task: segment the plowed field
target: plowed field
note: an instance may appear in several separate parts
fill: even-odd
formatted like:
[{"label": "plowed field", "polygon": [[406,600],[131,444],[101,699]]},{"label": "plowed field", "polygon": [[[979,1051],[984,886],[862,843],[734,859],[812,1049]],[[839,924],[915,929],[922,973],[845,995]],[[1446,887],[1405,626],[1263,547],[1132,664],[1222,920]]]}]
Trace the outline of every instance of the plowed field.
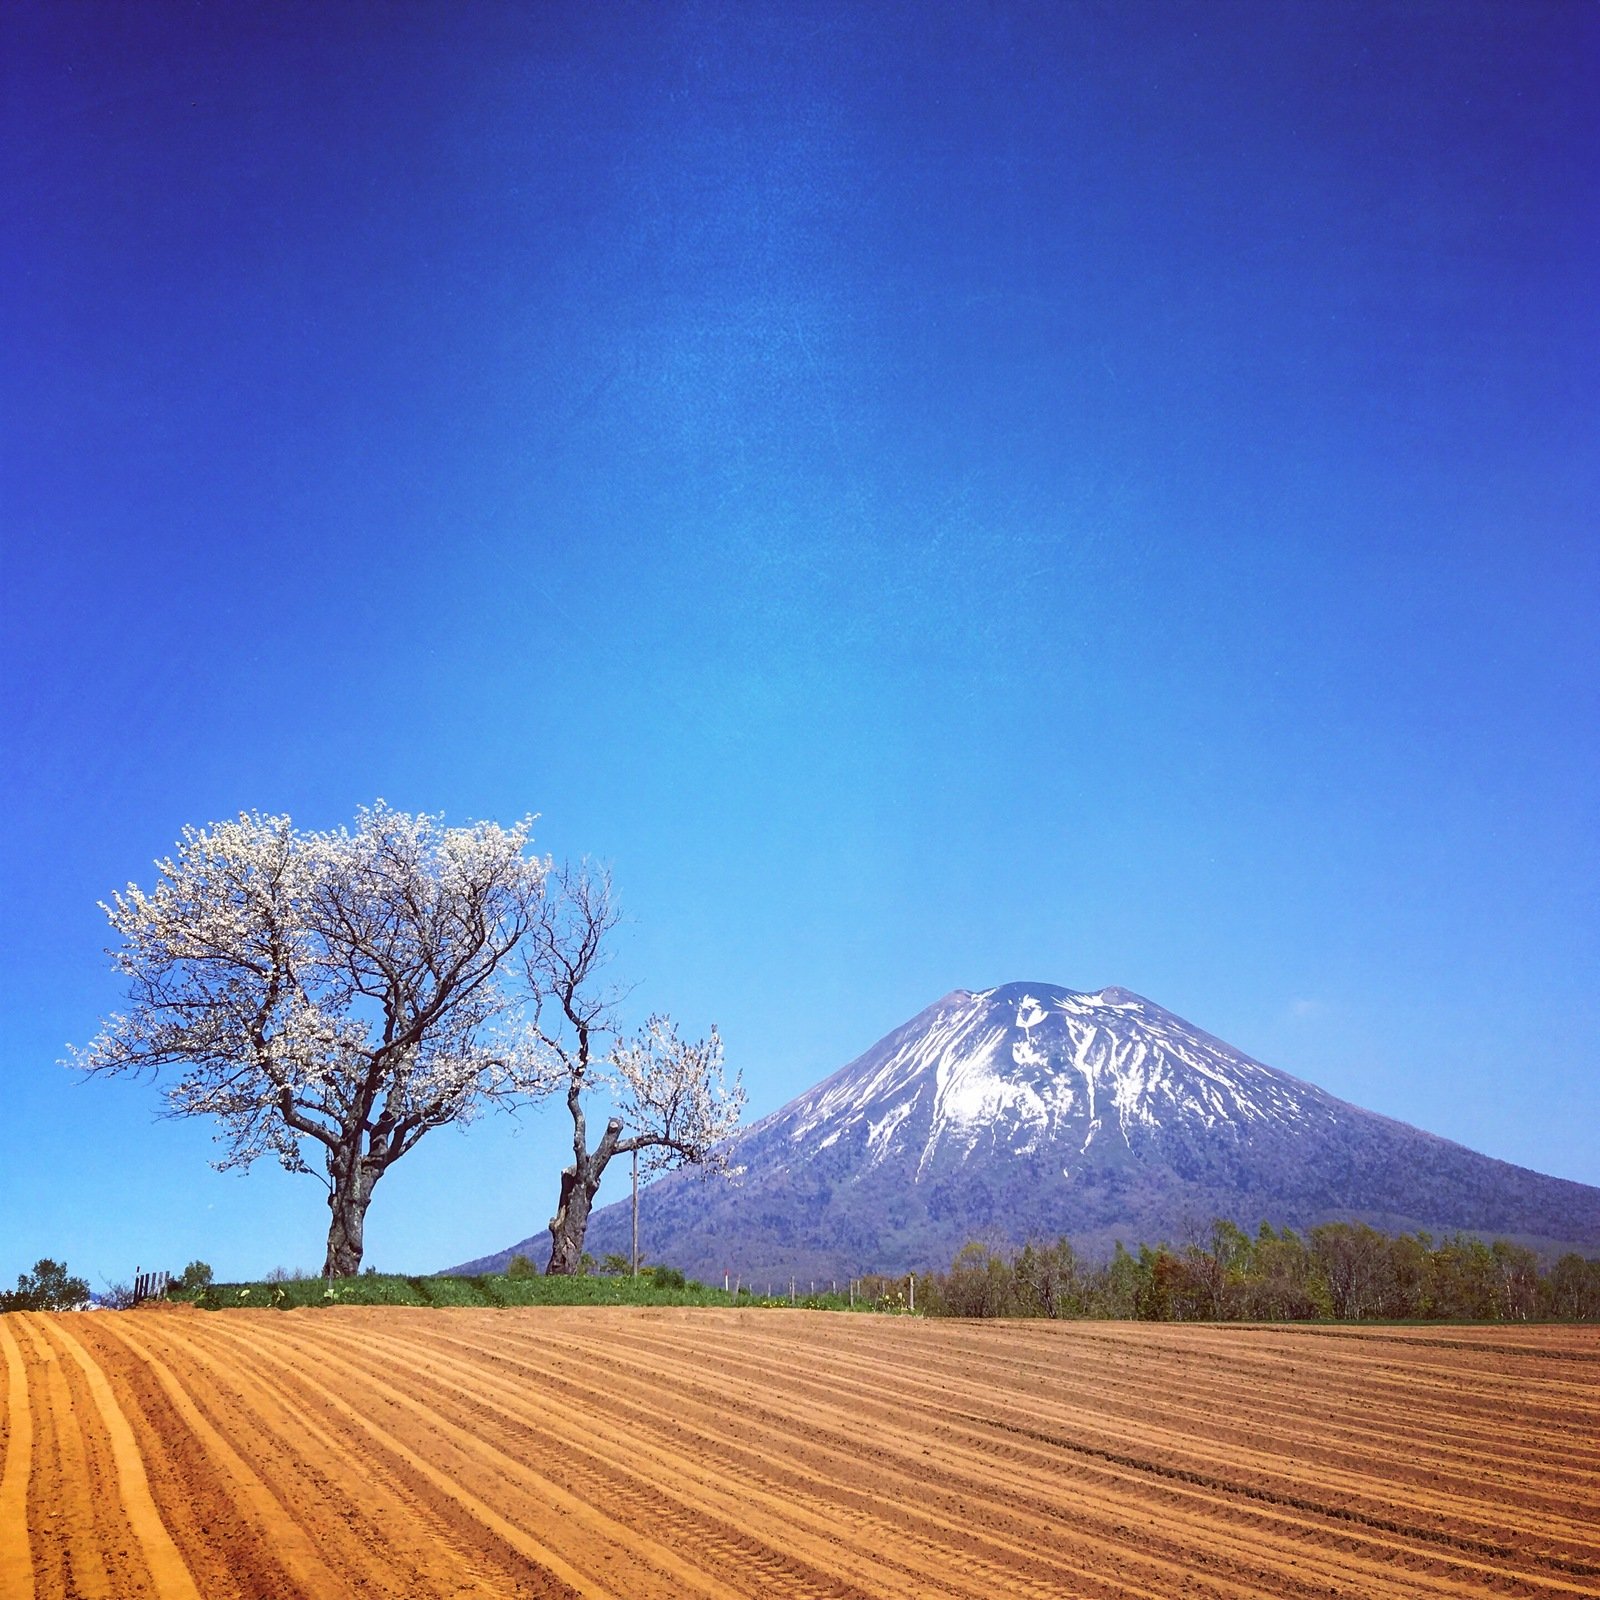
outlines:
[{"label": "plowed field", "polygon": [[1600,1595],[1600,1330],[1259,1329],[1101,1324],[977,1324],[807,1313],[564,1309],[454,1312],[343,1308],[301,1313],[243,1312],[0,1317],[4,1434],[0,1489],[0,1596],[10,1597],[457,1596],[1039,1597]]}]

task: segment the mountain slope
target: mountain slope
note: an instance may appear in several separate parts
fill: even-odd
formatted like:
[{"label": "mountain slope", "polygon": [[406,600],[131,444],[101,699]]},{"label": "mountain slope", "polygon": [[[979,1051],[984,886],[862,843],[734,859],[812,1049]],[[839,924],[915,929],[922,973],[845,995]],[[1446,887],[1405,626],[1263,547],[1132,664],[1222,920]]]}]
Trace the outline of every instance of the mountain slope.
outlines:
[{"label": "mountain slope", "polygon": [[[1600,1190],[1521,1169],[1351,1105],[1249,1058],[1142,997],[1114,987],[1088,994],[1032,982],[948,995],[814,1088],[736,1136],[736,1160],[746,1171],[735,1186],[672,1173],[641,1195],[641,1244],[647,1255],[709,1278],[731,1270],[749,1282],[943,1266],[969,1237],[1005,1242],[1066,1233],[1083,1246],[1184,1238],[1220,1214],[1253,1229],[1260,1220],[1301,1228],[1335,1218],[1362,1218],[1388,1230],[1471,1230],[1553,1248],[1600,1250]],[[627,1201],[596,1212],[587,1245],[594,1254],[627,1249]],[[464,1268],[487,1271],[520,1249],[542,1263],[549,1241],[537,1236]]]}]

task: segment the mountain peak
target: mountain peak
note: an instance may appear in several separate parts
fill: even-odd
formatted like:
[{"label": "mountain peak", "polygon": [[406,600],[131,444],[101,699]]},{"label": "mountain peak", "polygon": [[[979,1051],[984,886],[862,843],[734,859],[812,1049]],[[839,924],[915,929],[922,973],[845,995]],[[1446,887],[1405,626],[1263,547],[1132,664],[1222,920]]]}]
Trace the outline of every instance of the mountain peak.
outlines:
[{"label": "mountain peak", "polygon": [[979,991],[954,990],[940,1005],[959,1000],[978,1000],[994,1006],[1018,1004],[1030,996],[1043,1005],[1071,1005],[1079,1009],[1098,1005],[1110,1007],[1152,1006],[1151,1002],[1131,990],[1113,985],[1090,991],[1078,991],[1056,984],[1034,980],[1009,982]]}]

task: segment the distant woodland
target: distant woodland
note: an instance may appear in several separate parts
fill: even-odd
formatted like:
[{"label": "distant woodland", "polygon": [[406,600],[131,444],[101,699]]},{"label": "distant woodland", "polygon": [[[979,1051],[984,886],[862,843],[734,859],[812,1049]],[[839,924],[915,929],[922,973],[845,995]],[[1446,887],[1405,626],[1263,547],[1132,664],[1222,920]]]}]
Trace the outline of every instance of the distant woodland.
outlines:
[{"label": "distant woodland", "polygon": [[919,1308],[933,1315],[976,1317],[1130,1318],[1158,1321],[1600,1321],[1600,1261],[1569,1253],[1546,1265],[1527,1247],[1455,1233],[1436,1242],[1426,1233],[1393,1236],[1359,1223],[1330,1223],[1301,1234],[1264,1224],[1254,1236],[1219,1218],[1200,1240],[1129,1251],[1119,1244],[1109,1262],[1089,1263],[1066,1239],[1007,1252],[974,1242],[961,1249],[948,1271],[917,1282]]}]

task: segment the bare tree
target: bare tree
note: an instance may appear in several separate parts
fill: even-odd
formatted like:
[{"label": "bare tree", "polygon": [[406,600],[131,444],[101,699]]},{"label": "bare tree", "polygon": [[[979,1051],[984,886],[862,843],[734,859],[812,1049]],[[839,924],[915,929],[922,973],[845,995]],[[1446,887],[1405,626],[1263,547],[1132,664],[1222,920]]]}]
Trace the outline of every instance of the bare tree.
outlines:
[{"label": "bare tree", "polygon": [[1339,1320],[1360,1320],[1375,1314],[1383,1299],[1389,1264],[1386,1237],[1365,1223],[1335,1222],[1310,1229],[1309,1238],[1312,1256],[1326,1283],[1333,1316]]},{"label": "bare tree", "polygon": [[365,1215],[378,1180],[431,1129],[471,1120],[490,1100],[544,1092],[553,1081],[536,1034],[519,1020],[520,991],[504,984],[510,955],[540,919],[548,862],[526,854],[532,818],[507,828],[488,822],[446,829],[436,817],[395,812],[381,802],[359,813],[355,831],[303,833],[285,817],[254,814],[184,833],[175,857],[158,862],[159,882],[149,894],[132,885],[102,908],[124,944],[112,956],[129,985],[129,1003],[72,1062],[92,1074],[172,1073],[163,1092],[169,1115],[214,1115],[230,1148],[218,1168],[244,1168],[269,1153],[290,1171],[312,1172],[307,1153],[321,1158],[331,1213],[324,1272],[347,1276],[361,1265]]},{"label": "bare tree", "polygon": [[[689,1163],[713,1175],[731,1172],[723,1143],[735,1129],[745,1100],[740,1078],[724,1079],[721,1041],[714,1026],[707,1040],[684,1041],[668,1017],[652,1016],[636,1039],[622,1039],[618,1019],[621,992],[601,982],[610,937],[620,920],[608,872],[580,862],[555,869],[522,955],[527,982],[535,997],[535,1030],[565,1080],[565,1099],[573,1126],[573,1161],[561,1173],[557,1207],[549,1225],[553,1244],[547,1274],[570,1274],[578,1271],[593,1201],[608,1163],[617,1155],[639,1152],[647,1173]],[[590,1149],[585,1099],[599,1092],[609,1093],[614,1107],[594,1148]]]}]

